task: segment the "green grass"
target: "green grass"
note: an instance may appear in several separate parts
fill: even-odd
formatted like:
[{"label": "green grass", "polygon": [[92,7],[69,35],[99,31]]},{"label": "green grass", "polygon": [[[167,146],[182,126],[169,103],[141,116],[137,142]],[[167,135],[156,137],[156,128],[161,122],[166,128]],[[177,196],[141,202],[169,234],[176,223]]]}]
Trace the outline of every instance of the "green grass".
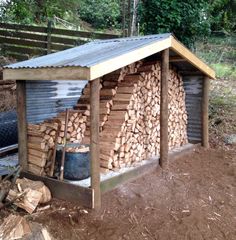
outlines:
[{"label": "green grass", "polygon": [[236,133],[236,34],[230,36],[218,37],[214,36],[209,38],[207,42],[199,41],[196,45],[196,54],[209,65],[214,69],[216,73],[217,79],[211,81],[211,85],[209,111],[209,117],[211,142],[213,146],[224,145],[224,138],[227,134],[231,134]]},{"label": "green grass", "polygon": [[236,67],[233,65],[229,63],[214,63],[216,64],[212,63],[214,64],[210,64],[213,69],[215,69],[216,73],[216,76],[219,78],[228,78],[232,79],[232,78],[236,79]]},{"label": "green grass", "polygon": [[232,34],[231,36],[223,36],[225,37],[220,36],[216,36],[210,37],[207,41],[199,41],[196,45],[196,54],[208,64],[216,71],[216,76],[219,78],[229,79],[233,79],[236,80],[236,34]]}]

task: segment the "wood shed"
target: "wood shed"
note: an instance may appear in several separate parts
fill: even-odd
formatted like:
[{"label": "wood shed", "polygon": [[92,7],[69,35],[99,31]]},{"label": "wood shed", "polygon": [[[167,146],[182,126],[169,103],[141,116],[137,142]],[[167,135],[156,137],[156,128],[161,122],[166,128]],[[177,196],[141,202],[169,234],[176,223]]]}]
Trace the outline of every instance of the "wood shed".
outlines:
[{"label": "wood shed", "polygon": [[[208,102],[209,80],[215,78],[215,72],[210,68],[171,35],[171,33],[146,36],[95,41],[74,48],[6,66],[4,70],[4,80],[17,80],[17,99],[19,150],[19,160],[23,170],[23,175],[38,180],[43,180],[50,189],[54,197],[75,201],[92,208],[99,208],[101,204],[101,194],[159,164],[163,167],[168,163],[169,152],[191,144],[200,144],[208,148]],[[88,144],[90,151],[90,163],[91,181],[86,185],[69,181],[61,181],[55,178],[54,173],[55,150],[59,145],[71,151],[81,144]]]}]

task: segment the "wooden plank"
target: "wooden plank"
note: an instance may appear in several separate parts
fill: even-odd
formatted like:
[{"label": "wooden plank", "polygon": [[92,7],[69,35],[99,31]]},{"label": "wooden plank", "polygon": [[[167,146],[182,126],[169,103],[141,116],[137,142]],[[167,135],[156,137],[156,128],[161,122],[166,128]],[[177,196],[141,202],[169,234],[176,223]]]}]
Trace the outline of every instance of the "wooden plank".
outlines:
[{"label": "wooden plank", "polygon": [[22,172],[20,177],[24,177],[37,181],[43,181],[45,185],[49,188],[53,197],[53,198],[57,198],[59,199],[77,203],[82,205],[85,207],[92,208],[93,191],[91,188],[87,188],[83,187],[63,181],[61,181],[54,179],[46,177],[39,176],[26,172]]},{"label": "wooden plank", "polygon": [[[3,37],[0,36],[0,43],[6,44],[8,50],[11,51],[19,51],[14,49],[16,48],[13,48],[18,46],[13,46],[10,44],[17,45],[21,45],[17,47],[20,47],[28,46],[31,47],[35,47],[44,49],[46,49],[42,51],[46,51],[47,47],[47,43],[45,42],[37,41],[33,41],[22,39],[11,38]],[[66,45],[51,43],[51,49],[54,50],[64,50],[73,47],[73,45]],[[24,50],[20,49],[21,54],[22,52],[25,53]],[[26,49],[30,49],[32,48],[28,48]]]},{"label": "wooden plank", "polygon": [[168,61],[172,63],[179,62],[185,62],[188,60],[179,56],[173,56],[169,58],[171,59]]},{"label": "wooden plank", "polygon": [[25,54],[11,53],[6,53],[3,55],[7,56],[11,56],[11,57],[20,61],[28,60],[29,59],[29,55]]},{"label": "wooden plank", "polygon": [[36,32],[47,33],[47,28],[45,27],[37,26],[27,25],[19,24],[15,24],[5,23],[1,22],[0,24],[0,28],[7,29],[12,29],[20,31],[23,31],[21,30]]},{"label": "wooden plank", "polygon": [[76,37],[84,38],[101,39],[106,39],[119,38],[119,35],[111,34],[107,34],[95,32],[79,31],[73,30],[59,29],[53,28],[52,30],[52,34],[63,35],[71,36]]},{"label": "wooden plank", "polygon": [[47,51],[46,49],[37,48],[33,48],[17,46],[12,45],[4,44],[2,48],[3,51],[6,52],[10,52],[15,53],[15,52],[24,54],[35,55],[44,55],[48,52]]},{"label": "wooden plank", "polygon": [[202,72],[212,79],[215,79],[215,73],[213,69],[212,69],[208,66],[196,56],[182,44],[178,41],[172,36],[171,37],[171,48],[177,53],[184,58],[194,66]]},{"label": "wooden plank", "polygon": [[[36,34],[34,33],[14,31],[4,30],[0,29],[0,35],[2,38],[6,37],[19,39],[32,40],[37,40],[45,43],[46,45],[47,39],[47,35],[40,33]],[[88,42],[86,41],[81,39],[75,38],[73,38],[69,36],[60,37],[56,36],[52,36],[51,39],[53,43],[58,43],[68,45],[78,45]]]},{"label": "wooden plank", "polygon": [[69,80],[67,79],[74,80],[88,80],[89,78],[89,69],[85,67],[65,67],[63,68],[50,68],[34,69],[30,68],[26,69],[4,69],[3,72],[3,76],[4,80],[10,80],[14,79],[21,80]]},{"label": "wooden plank", "polygon": [[209,134],[208,119],[208,115],[209,97],[209,93],[210,81],[208,77],[206,77],[203,79],[203,83],[202,100],[202,146],[206,148],[209,148]]},{"label": "wooden plank", "polygon": [[90,85],[90,109],[91,107],[90,114],[90,148],[91,164],[90,162],[91,170],[91,186],[94,191],[94,204],[93,206],[96,210],[101,208],[101,202],[100,181],[100,151],[99,130],[99,110],[100,88],[100,79],[95,79],[97,80],[92,81]]},{"label": "wooden plank", "polygon": [[[109,39],[113,38],[117,38],[120,36],[118,35],[112,34],[108,34],[93,32],[79,31],[73,30],[69,30],[56,28],[52,28],[52,34],[65,35],[80,37],[87,38]],[[7,29],[12,29],[20,31],[30,31],[34,32],[47,33],[47,27],[35,26],[30,25],[14,24],[4,23],[0,23],[0,28]]]},{"label": "wooden plank", "polygon": [[22,167],[23,171],[27,171],[28,166],[27,151],[27,128],[26,109],[26,94],[25,81],[16,81],[17,87],[16,86],[17,98],[17,116],[18,122],[17,120],[18,126],[18,150],[19,162]]},{"label": "wooden plank", "polygon": [[[109,191],[112,190],[120,185],[133,180],[140,177],[145,174],[146,174],[150,171],[151,171],[157,167],[158,167],[159,156],[155,156],[154,158],[150,159],[148,159],[146,164],[138,166],[132,169],[110,178],[101,182],[101,192],[104,193]],[[199,148],[199,144],[195,144],[191,145],[192,144],[188,144],[184,146],[183,146],[178,150],[171,150],[168,154],[168,158],[172,160],[176,160],[181,157],[184,157],[185,155],[190,153],[196,149]]]},{"label": "wooden plank", "polygon": [[139,166],[128,171],[122,173],[118,175],[108,179],[101,182],[101,192],[104,193],[113,189],[117,187],[122,184],[135,179],[141,176],[149,171],[151,171],[156,167],[158,167],[158,158],[154,159],[156,160],[151,160],[146,164]]},{"label": "wooden plank", "polygon": [[22,39],[16,38],[4,37],[0,36],[0,43],[6,44],[8,45],[13,44],[17,45],[21,45],[33,47],[46,48],[46,42],[33,41]]},{"label": "wooden plank", "polygon": [[160,113],[160,166],[162,167],[166,167],[168,163],[168,85],[169,65],[169,49],[167,49],[162,52],[161,71],[161,86]]}]

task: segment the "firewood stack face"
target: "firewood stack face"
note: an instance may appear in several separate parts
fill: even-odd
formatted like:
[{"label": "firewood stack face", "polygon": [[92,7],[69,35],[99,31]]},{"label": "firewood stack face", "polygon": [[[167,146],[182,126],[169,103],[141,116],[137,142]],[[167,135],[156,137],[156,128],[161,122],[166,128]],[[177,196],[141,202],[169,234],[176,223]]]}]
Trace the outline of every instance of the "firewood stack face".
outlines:
[{"label": "firewood stack face", "polygon": [[[28,171],[38,175],[48,175],[51,167],[53,151],[56,140],[59,145],[64,143],[65,118],[66,112],[61,112],[54,118],[39,124],[28,124],[28,130],[27,134],[28,140]],[[67,142],[86,144],[90,143],[90,92],[90,84],[88,83],[84,89],[82,95],[78,101],[77,105],[70,112],[68,125],[67,138]],[[137,71],[137,70],[141,63],[137,61],[137,63],[132,64],[105,76],[101,83],[100,113],[100,130],[101,132],[110,112],[113,103],[112,99],[116,93],[118,83],[123,79],[125,75]],[[66,150],[77,152],[78,148],[72,148]]]},{"label": "firewood stack face", "polygon": [[[135,163],[159,154],[160,144],[160,75],[160,63],[152,64],[144,64],[138,69],[138,73],[125,76],[123,81],[118,84],[117,92],[113,100],[113,105],[107,121],[101,134],[101,154],[100,158],[101,167],[111,169],[129,166]],[[169,145],[170,149],[180,146],[187,143],[187,133],[186,131],[187,117],[185,105],[185,96],[182,79],[174,70],[170,70],[169,85],[169,123],[168,127],[169,135]]]},{"label": "firewood stack face", "polygon": [[[143,160],[159,154],[160,142],[160,78],[161,74],[160,66],[160,62],[137,62],[107,75],[101,80],[100,101],[100,141],[101,145],[100,164],[102,173],[108,169],[113,170],[134,164]],[[39,175],[44,175],[49,173],[51,162],[51,158],[56,139],[59,144],[63,142],[65,123],[65,111],[52,120],[36,125],[28,124],[29,171]],[[174,69],[170,69],[168,85],[169,89],[168,93],[169,101],[168,109],[169,113],[168,131],[169,133],[169,148],[178,147],[187,143],[187,117],[185,103],[185,95],[182,78]],[[83,91],[83,93],[69,118],[67,138],[70,142],[85,144],[90,144],[90,87],[88,83]],[[57,129],[60,134],[56,137]]]},{"label": "firewood stack face", "polygon": [[[52,162],[53,149],[55,145],[56,140],[58,144],[62,144],[65,140],[64,138],[65,122],[65,113],[63,112],[57,115],[57,117],[50,120],[45,121],[40,124],[28,124],[28,130],[27,134],[28,140],[28,170],[33,173],[39,175],[45,175],[49,174]],[[85,134],[86,126],[87,116],[82,113],[72,112],[69,117],[67,136],[67,141],[76,143],[80,143]]]}]

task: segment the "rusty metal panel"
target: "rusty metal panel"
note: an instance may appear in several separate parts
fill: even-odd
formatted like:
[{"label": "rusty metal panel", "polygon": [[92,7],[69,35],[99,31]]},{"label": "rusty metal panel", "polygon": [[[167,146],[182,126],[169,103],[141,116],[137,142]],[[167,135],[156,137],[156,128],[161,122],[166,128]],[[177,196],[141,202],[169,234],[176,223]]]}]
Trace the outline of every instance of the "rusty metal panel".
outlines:
[{"label": "rusty metal panel", "polygon": [[193,141],[197,142],[201,142],[202,132],[201,108],[202,100],[202,89],[203,77],[201,76],[184,76],[183,79],[184,83],[184,87],[186,95],[186,100],[185,98],[188,118],[188,122],[187,131],[188,139],[191,143]]},{"label": "rusty metal panel", "polygon": [[72,108],[76,104],[82,93],[83,88],[87,83],[87,81],[74,81],[76,80],[70,81],[67,80],[63,81],[26,81],[26,101],[27,121],[31,123],[37,123],[41,122],[46,119],[49,119],[56,116],[58,113],[66,110],[66,108]]}]

